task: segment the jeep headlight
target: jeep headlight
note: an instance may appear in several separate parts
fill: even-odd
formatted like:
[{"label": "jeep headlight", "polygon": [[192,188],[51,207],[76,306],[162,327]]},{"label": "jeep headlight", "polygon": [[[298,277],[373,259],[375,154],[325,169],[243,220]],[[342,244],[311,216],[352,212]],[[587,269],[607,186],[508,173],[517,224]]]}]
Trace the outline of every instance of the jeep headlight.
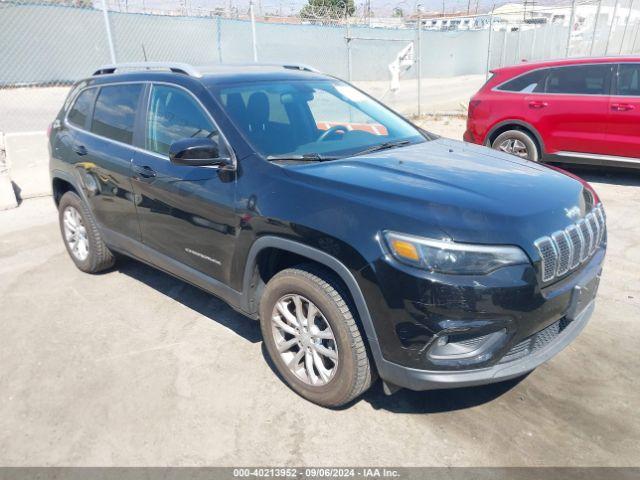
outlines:
[{"label": "jeep headlight", "polygon": [[393,257],[402,263],[425,270],[449,274],[486,274],[505,266],[530,263],[528,257],[520,248],[513,246],[468,244],[433,239],[387,231],[383,233],[386,244]]}]

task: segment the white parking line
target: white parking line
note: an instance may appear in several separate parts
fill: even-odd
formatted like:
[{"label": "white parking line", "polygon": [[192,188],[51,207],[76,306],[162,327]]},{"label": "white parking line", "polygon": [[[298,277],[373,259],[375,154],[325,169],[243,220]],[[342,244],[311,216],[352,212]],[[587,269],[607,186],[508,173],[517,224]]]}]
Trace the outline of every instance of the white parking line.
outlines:
[{"label": "white parking line", "polygon": [[18,137],[36,135],[46,135],[46,131],[28,131],[24,132],[14,132],[4,133],[4,137],[6,138],[13,137]]}]

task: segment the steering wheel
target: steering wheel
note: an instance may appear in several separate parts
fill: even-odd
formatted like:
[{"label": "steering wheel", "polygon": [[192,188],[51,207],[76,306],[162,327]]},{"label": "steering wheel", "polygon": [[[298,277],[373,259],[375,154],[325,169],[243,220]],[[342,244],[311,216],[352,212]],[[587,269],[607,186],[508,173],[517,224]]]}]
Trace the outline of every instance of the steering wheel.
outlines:
[{"label": "steering wheel", "polygon": [[317,141],[320,142],[326,141],[330,136],[335,134],[336,133],[341,131],[341,132],[345,133],[349,131],[347,127],[342,125],[336,125],[332,127],[331,127],[323,133],[320,136]]}]

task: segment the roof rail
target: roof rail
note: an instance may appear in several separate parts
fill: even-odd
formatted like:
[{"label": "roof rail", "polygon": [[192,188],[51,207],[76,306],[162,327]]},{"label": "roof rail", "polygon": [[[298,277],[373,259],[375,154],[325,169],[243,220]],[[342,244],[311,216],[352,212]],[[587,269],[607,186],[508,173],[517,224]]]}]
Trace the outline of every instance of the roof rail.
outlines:
[{"label": "roof rail", "polygon": [[[189,76],[198,78],[202,77],[202,73],[196,68],[189,64],[176,62],[133,62],[131,63],[121,63],[104,65],[94,72],[92,76],[111,74],[125,70],[168,70],[174,73],[184,74]],[[278,67],[286,69],[320,73],[319,70],[305,64],[289,63],[248,63],[244,64],[220,64],[220,67],[227,67],[240,66],[249,67],[253,66],[260,67]]]},{"label": "roof rail", "polygon": [[282,64],[281,66],[286,69],[294,69],[316,73],[320,73],[320,71],[313,67],[305,64]]},{"label": "roof rail", "polygon": [[173,62],[133,62],[131,63],[122,63],[105,65],[101,67],[93,73],[93,76],[116,73],[117,71],[124,70],[168,70],[174,73],[184,74],[193,77],[202,77],[201,73],[190,64]]}]

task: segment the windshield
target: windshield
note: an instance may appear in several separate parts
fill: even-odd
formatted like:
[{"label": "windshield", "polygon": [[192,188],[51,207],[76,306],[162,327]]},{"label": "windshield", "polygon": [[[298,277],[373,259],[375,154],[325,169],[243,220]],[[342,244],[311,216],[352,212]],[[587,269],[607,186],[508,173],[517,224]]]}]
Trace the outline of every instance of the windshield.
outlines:
[{"label": "windshield", "polygon": [[386,144],[381,148],[387,148],[425,141],[425,137],[411,124],[354,88],[338,80],[295,81],[273,81],[261,83],[248,83],[213,87],[213,92],[224,106],[232,121],[257,151],[267,158],[311,156],[322,157],[342,157],[363,152],[379,145]]}]

